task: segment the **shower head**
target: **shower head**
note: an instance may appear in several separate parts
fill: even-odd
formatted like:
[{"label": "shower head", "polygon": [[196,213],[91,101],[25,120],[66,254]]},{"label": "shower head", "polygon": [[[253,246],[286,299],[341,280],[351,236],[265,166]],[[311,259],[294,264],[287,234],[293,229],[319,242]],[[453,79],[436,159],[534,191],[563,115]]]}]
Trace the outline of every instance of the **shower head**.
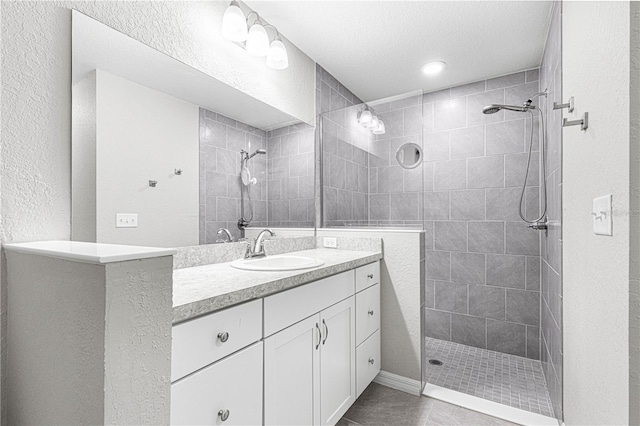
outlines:
[{"label": "shower head", "polygon": [[485,107],[482,109],[483,114],[492,114],[496,113],[501,110],[506,110],[520,112],[525,112],[535,107],[531,106],[517,106],[509,105],[493,104]]},{"label": "shower head", "polygon": [[257,149],[256,151],[251,154],[245,153],[246,154],[246,158],[247,160],[253,157],[258,154],[266,154],[266,149]]}]

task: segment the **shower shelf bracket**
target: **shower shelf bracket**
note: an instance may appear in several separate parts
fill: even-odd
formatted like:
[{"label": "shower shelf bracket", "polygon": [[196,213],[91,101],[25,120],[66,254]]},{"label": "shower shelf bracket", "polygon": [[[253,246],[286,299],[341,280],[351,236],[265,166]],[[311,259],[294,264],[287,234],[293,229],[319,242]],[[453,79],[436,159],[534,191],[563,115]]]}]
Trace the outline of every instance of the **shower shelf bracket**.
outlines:
[{"label": "shower shelf bracket", "polygon": [[573,96],[569,98],[569,102],[567,103],[563,103],[559,104],[556,102],[553,103],[553,109],[556,110],[561,109],[568,108],[568,112],[573,112],[575,107],[574,102],[574,98]]},{"label": "shower shelf bracket", "polygon": [[573,126],[580,125],[582,131],[586,131],[588,127],[588,112],[585,112],[580,120],[569,120],[566,118],[564,118],[562,126],[563,127]]}]

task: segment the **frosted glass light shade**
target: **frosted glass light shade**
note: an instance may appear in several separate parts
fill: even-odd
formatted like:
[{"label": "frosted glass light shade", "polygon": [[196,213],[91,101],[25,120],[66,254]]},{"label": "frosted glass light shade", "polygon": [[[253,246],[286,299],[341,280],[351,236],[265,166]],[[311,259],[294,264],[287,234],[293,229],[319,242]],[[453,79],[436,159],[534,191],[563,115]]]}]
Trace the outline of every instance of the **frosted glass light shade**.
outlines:
[{"label": "frosted glass light shade", "polygon": [[231,41],[238,42],[244,42],[247,38],[247,25],[245,16],[241,9],[233,1],[224,12],[222,23],[222,33],[223,37]]},{"label": "frosted glass light shade", "polygon": [[275,39],[270,45],[267,57],[267,65],[271,68],[279,70],[284,69],[288,67],[288,56],[287,51],[285,46],[281,40]]},{"label": "frosted glass light shade", "polygon": [[379,120],[379,122],[378,126],[374,129],[372,133],[378,135],[384,134],[386,131],[384,123],[382,120]]},{"label": "frosted glass light shade", "polygon": [[247,38],[246,48],[248,53],[255,56],[266,56],[269,51],[269,41],[267,33],[264,27],[259,23],[255,23],[250,27]]},{"label": "frosted glass light shade", "polygon": [[366,127],[369,129],[373,130],[377,129],[377,128],[379,124],[379,119],[378,117],[374,115],[372,118],[371,123]]},{"label": "frosted glass light shade", "polygon": [[372,115],[370,111],[368,110],[364,110],[361,114],[359,120],[359,122],[362,126],[367,127],[371,124],[372,119]]}]

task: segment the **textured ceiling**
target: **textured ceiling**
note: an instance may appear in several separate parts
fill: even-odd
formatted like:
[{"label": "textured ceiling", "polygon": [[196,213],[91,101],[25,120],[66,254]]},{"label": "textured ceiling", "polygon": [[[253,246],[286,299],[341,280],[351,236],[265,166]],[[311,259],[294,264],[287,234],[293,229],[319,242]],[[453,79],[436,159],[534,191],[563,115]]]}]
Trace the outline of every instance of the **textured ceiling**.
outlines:
[{"label": "textured ceiling", "polygon": [[[542,1],[275,1],[248,1],[246,3],[279,29],[281,33],[366,102],[418,90],[431,91],[539,66],[547,33],[552,2]],[[439,76],[429,78],[422,75],[420,68],[425,62],[440,59],[448,64]]]}]

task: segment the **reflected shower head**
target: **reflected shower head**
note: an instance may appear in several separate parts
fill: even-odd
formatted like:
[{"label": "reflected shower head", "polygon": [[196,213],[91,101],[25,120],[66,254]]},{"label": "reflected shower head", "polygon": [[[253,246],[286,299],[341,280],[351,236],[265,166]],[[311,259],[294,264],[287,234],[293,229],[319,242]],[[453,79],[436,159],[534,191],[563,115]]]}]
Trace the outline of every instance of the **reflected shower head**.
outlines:
[{"label": "reflected shower head", "polygon": [[525,112],[534,107],[531,106],[517,106],[509,105],[495,104],[485,106],[482,110],[483,114],[492,114],[496,113],[501,110],[506,110],[520,112]]},{"label": "reflected shower head", "polygon": [[267,154],[266,149],[257,149],[256,151],[249,155],[247,155],[246,159],[249,159],[258,154]]}]

